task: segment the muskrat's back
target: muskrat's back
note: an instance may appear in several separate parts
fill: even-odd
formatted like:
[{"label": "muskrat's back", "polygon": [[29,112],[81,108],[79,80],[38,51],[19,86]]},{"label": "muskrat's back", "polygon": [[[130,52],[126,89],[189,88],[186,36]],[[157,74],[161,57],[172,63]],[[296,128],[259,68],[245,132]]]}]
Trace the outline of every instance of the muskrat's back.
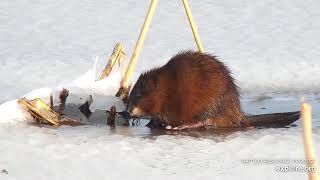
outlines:
[{"label": "muskrat's back", "polygon": [[157,121],[163,122],[167,125],[175,127],[180,126],[184,126],[188,128],[210,125],[218,127],[235,127],[239,126],[243,116],[241,110],[238,89],[227,67],[213,56],[197,52],[188,51],[176,55],[164,66],[147,72],[141,75],[135,85],[130,94],[129,101],[127,108],[133,116],[150,116]]}]

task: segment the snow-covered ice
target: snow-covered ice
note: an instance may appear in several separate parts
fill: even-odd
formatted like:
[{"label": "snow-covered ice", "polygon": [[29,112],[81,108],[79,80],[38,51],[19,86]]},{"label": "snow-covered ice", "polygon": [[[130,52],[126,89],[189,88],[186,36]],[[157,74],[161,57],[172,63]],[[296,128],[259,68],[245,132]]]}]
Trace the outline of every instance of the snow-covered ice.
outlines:
[{"label": "snow-covered ice", "polygon": [[[1,179],[69,179],[73,180],[84,179],[191,179],[232,179],[236,178],[243,179],[306,179],[306,174],[293,172],[287,173],[275,173],[275,165],[263,165],[243,164],[240,160],[251,159],[264,159],[268,158],[277,159],[302,159],[304,155],[301,136],[301,129],[295,128],[280,131],[275,129],[265,130],[253,130],[245,132],[234,133],[226,138],[211,137],[205,138],[195,138],[191,137],[166,135],[162,136],[145,138],[133,134],[140,130],[124,128],[120,135],[103,127],[82,127],[76,128],[64,127],[56,129],[35,127],[24,125],[10,126],[1,125],[0,129],[2,133],[0,150],[1,154],[0,165],[8,170],[9,175],[1,175]],[[319,130],[318,129],[314,137],[315,143],[320,141]]]},{"label": "snow-covered ice", "polygon": [[[73,0],[16,1],[2,0],[0,6],[0,178],[5,180],[44,179],[175,179],[300,179],[307,178],[305,173],[292,172],[284,173],[274,171],[277,165],[255,164],[244,164],[240,160],[253,159],[304,159],[301,132],[301,125],[298,121],[295,128],[281,129],[250,130],[245,132],[178,135],[154,132],[144,127],[120,127],[112,131],[107,126],[63,127],[57,128],[33,126],[27,123],[31,118],[23,109],[16,104],[16,99],[22,97],[32,98],[40,97],[47,101],[51,92],[57,100],[59,90],[65,87],[71,91],[68,103],[83,101],[92,93],[94,100],[93,109],[106,108],[116,102],[118,109],[123,106],[113,97],[117,90],[124,66],[117,67],[110,77],[101,81],[96,80],[117,41],[125,45],[127,63],[130,56],[148,6],[149,1]],[[229,66],[242,91],[242,102],[244,111],[250,114],[291,111],[298,110],[301,96],[313,105],[313,123],[316,154],[320,156],[320,109],[320,35],[320,1],[308,0],[257,1],[249,0],[200,1],[190,0],[190,4],[206,51],[215,55]],[[182,5],[181,1],[160,1],[139,60],[132,82],[145,70],[164,64],[171,56],[182,50],[196,48]],[[2,169],[8,170],[8,174],[1,173]]]}]

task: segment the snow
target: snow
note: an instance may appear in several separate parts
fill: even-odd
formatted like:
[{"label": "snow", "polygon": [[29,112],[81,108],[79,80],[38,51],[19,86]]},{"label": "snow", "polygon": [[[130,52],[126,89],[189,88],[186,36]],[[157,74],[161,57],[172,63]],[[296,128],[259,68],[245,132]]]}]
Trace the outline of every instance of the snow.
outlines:
[{"label": "snow", "polygon": [[[115,97],[124,68],[129,59],[146,12],[149,2],[129,0],[123,1],[48,0],[44,1],[28,0],[17,1],[1,0],[0,5],[0,134],[0,179],[10,180],[39,179],[206,179],[299,179],[307,177],[305,173],[293,172],[282,173],[274,171],[277,165],[261,165],[243,164],[240,160],[251,159],[304,159],[301,132],[301,123],[297,122],[295,127],[283,129],[250,130],[231,133],[198,133],[180,134],[152,131],[144,127],[117,127],[115,130],[103,125],[79,127],[39,127],[30,124],[31,118],[16,102],[19,97],[31,98],[41,97],[48,103],[50,92],[57,100],[59,91],[63,88],[70,89],[69,103],[83,103],[92,93],[94,101],[91,109],[105,109],[114,104],[120,109],[125,107]],[[200,1],[189,0],[205,51],[212,53],[229,66],[242,91],[243,110],[249,114],[258,114],[276,112],[295,111],[299,109],[300,98],[304,96],[313,106],[313,125],[316,153],[319,158],[320,122],[320,88],[320,52],[318,30],[320,26],[320,1],[307,0],[257,1],[248,0]],[[137,65],[132,82],[133,84],[140,73],[148,69],[162,65],[173,55],[182,50],[196,48],[182,5],[181,1],[159,1],[158,7]],[[116,42],[121,42],[125,45],[126,57],[125,64],[115,68],[110,77],[97,82],[100,73],[111,53]],[[6,169],[9,174],[1,173],[1,169]]]},{"label": "snow", "polygon": [[[72,179],[174,179],[178,178],[188,179],[231,179],[235,177],[239,178],[266,179],[302,179],[307,177],[304,173],[290,172],[286,173],[274,172],[275,165],[259,164],[261,165],[243,164],[240,160],[253,159],[303,159],[304,155],[302,144],[301,129],[293,128],[281,131],[275,129],[265,130],[252,130],[244,132],[239,132],[226,136],[212,135],[213,137],[196,138],[187,136],[175,136],[171,135],[151,136],[144,131],[139,135],[132,133],[142,131],[134,128],[118,129],[114,132],[105,127],[96,127],[92,126],[75,128],[70,127],[54,128],[41,128],[22,124],[14,126],[0,126],[2,134],[0,150],[1,154],[0,167],[8,169],[9,175],[1,175],[1,179]],[[314,142],[320,142],[319,129],[314,136]],[[294,166],[297,164],[289,164]]]}]

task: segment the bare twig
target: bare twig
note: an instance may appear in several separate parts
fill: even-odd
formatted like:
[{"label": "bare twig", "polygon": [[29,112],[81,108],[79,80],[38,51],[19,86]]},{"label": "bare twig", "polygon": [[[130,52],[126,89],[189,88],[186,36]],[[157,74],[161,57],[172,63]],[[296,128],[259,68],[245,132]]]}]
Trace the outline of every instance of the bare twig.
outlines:
[{"label": "bare twig", "polygon": [[119,66],[122,60],[125,55],[124,48],[122,44],[121,43],[117,43],[108,62],[101,75],[99,79],[100,80],[105,78],[108,77],[112,70],[115,65],[116,64],[117,64],[118,62]]},{"label": "bare twig", "polygon": [[114,106],[112,106],[109,112],[109,117],[107,119],[107,124],[112,127],[115,127],[115,119],[117,112],[116,111],[116,107]]},{"label": "bare twig", "polygon": [[53,100],[53,96],[51,92],[50,97],[50,107],[53,111],[54,109]]},{"label": "bare twig", "polygon": [[68,90],[63,88],[63,89],[60,93],[60,97],[59,95],[60,100],[60,104],[58,109],[58,113],[59,115],[63,115],[64,113],[65,106],[67,98],[69,94],[69,91]]}]

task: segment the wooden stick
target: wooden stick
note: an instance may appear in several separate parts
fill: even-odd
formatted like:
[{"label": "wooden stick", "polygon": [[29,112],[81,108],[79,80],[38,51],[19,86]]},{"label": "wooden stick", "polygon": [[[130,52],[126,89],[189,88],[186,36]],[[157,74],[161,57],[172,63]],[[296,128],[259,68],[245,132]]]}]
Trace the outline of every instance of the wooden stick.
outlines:
[{"label": "wooden stick", "polygon": [[109,117],[107,119],[107,125],[112,126],[110,127],[115,127],[115,120],[117,112],[116,111],[116,107],[114,106],[112,106],[109,112]]},{"label": "wooden stick", "polygon": [[312,123],[311,107],[309,104],[302,102],[301,105],[302,121],[304,133],[303,138],[304,142],[304,146],[305,150],[306,158],[308,162],[307,164],[308,168],[314,168],[317,170],[314,172],[310,172],[309,170],[308,174],[309,180],[318,180],[318,173],[316,161],[313,147],[312,138]]},{"label": "wooden stick", "polygon": [[53,111],[54,109],[53,96],[52,92],[50,95],[50,107]]},{"label": "wooden stick", "polygon": [[112,70],[114,66],[118,63],[120,67],[120,64],[125,54],[124,48],[122,44],[121,43],[117,43],[115,46],[111,56],[107,64],[102,72],[100,77],[99,80],[101,80],[107,77],[108,77]]},{"label": "wooden stick", "polygon": [[126,70],[125,75],[121,82],[121,87],[123,87],[126,89],[127,89],[129,85],[129,81],[131,77],[137,62],[137,59],[141,51],[141,49],[143,45],[147,31],[151,22],[152,18],[154,14],[155,10],[158,0],[152,0],[148,10],[148,12],[141,30],[139,37],[137,41],[128,66]]},{"label": "wooden stick", "polygon": [[85,125],[85,124],[76,120],[69,118],[66,117],[61,119],[61,116],[56,112],[49,107],[43,100],[39,98],[32,100],[28,100],[24,98],[18,100],[18,104],[25,108],[36,121],[37,122],[52,125],[58,126],[63,125],[77,126],[81,125]]},{"label": "wooden stick", "polygon": [[51,109],[43,100],[39,98],[32,100],[28,100],[24,98],[18,100],[18,104],[19,104],[25,108],[37,122],[50,124],[55,125],[59,125],[59,123],[60,115]]},{"label": "wooden stick", "polygon": [[198,31],[193,18],[190,7],[189,6],[188,0],[182,0],[183,2],[184,8],[188,18],[189,23],[191,27],[191,29],[193,33],[194,38],[196,42],[198,50],[200,51],[198,52],[204,52],[203,48],[199,35]]},{"label": "wooden stick", "polygon": [[69,91],[68,90],[63,88],[63,90],[61,91],[59,96],[60,100],[60,104],[58,110],[58,114],[62,116],[63,114],[64,116],[64,112],[67,98],[69,94]]}]

